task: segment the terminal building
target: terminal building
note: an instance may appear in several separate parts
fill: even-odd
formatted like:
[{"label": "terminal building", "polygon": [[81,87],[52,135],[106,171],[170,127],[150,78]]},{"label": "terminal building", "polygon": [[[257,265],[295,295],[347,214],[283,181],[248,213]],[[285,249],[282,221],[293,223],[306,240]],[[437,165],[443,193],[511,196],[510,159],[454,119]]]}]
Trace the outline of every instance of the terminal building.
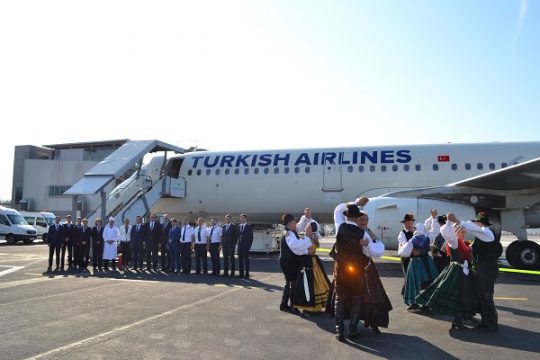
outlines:
[{"label": "terminal building", "polygon": [[[128,141],[127,139],[116,140],[46,145],[41,146],[25,145],[15,147],[12,192],[12,205],[14,209],[33,211],[50,211],[62,216],[72,213],[72,196],[62,194],[81,179],[92,168]],[[79,211],[90,211],[99,206],[102,198],[98,194],[81,197],[78,201],[77,206]],[[109,193],[116,186],[117,182],[111,182],[106,189]]]}]

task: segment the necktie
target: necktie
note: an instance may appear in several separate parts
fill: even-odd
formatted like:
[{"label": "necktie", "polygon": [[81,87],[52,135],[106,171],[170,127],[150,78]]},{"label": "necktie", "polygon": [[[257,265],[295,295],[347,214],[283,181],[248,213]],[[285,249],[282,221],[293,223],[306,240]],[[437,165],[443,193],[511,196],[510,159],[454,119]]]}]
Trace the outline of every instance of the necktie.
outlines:
[{"label": "necktie", "polygon": [[58,223],[57,225],[56,223],[56,231],[58,231],[59,227]]},{"label": "necktie", "polygon": [[186,242],[185,241],[185,236],[186,230],[186,226],[184,226],[182,238],[182,241]]},{"label": "necktie", "polygon": [[140,224],[137,224],[137,232],[141,231],[140,230]]},{"label": "necktie", "polygon": [[241,231],[243,234],[244,228],[244,224],[242,224],[241,227]]},{"label": "necktie", "polygon": [[151,222],[150,225],[150,230],[153,231],[153,228],[154,222]]},{"label": "necktie", "polygon": [[198,242],[201,242],[201,227],[199,227],[198,232]]},{"label": "necktie", "polygon": [[212,238],[212,235],[215,228],[215,226],[213,226],[210,233],[210,238]]}]

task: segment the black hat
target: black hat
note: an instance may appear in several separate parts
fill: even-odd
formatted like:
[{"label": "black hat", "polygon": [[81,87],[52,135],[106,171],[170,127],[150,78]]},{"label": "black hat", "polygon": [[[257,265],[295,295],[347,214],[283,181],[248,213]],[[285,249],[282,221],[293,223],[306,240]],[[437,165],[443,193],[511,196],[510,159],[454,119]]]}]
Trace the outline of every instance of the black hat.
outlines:
[{"label": "black hat", "polygon": [[405,223],[407,221],[413,221],[414,223],[415,219],[415,218],[413,214],[405,214],[404,218],[401,222],[401,223]]},{"label": "black hat", "polygon": [[478,222],[484,225],[488,226],[493,225],[489,222],[489,218],[486,212],[479,212],[476,217],[476,218],[471,221],[476,222]]},{"label": "black hat", "polygon": [[292,214],[287,214],[289,213],[282,215],[282,223],[283,225],[287,225],[290,221],[297,220]]},{"label": "black hat", "polygon": [[347,210],[342,213],[347,217],[354,218],[355,218],[359,217],[363,215],[360,211],[359,207],[355,204],[347,204]]},{"label": "black hat", "polygon": [[442,225],[446,223],[447,219],[446,215],[439,215],[437,218],[437,222]]}]

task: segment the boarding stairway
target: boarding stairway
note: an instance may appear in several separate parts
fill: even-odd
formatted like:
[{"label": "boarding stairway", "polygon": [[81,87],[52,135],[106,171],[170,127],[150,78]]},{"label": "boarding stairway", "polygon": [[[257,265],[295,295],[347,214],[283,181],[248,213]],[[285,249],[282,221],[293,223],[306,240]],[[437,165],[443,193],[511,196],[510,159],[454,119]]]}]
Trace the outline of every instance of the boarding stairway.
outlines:
[{"label": "boarding stairway", "polygon": [[[96,208],[84,215],[92,225],[97,218],[106,219],[111,216],[116,217],[118,222],[126,218],[134,219],[137,215],[146,216],[150,213],[150,209],[158,202],[161,197],[184,197],[185,181],[181,179],[176,179],[166,176],[167,151],[173,151],[177,153],[184,153],[183,149],[155,140],[147,140],[143,141],[128,141],[101,162],[87,172],[83,178],[63,194],[73,196],[74,211],[79,196],[92,195],[100,193],[101,197],[101,202]],[[136,164],[141,162],[144,155],[159,151],[165,152],[164,156],[156,156],[125,180],[107,194],[107,188],[111,188],[113,181],[118,180],[128,171],[134,168]]]}]

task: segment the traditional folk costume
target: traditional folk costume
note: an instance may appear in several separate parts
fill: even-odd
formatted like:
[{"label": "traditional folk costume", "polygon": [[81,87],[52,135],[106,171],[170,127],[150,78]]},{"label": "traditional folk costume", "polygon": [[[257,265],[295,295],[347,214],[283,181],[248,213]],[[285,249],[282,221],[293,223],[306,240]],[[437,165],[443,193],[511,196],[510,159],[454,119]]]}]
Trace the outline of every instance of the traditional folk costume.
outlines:
[{"label": "traditional folk costume", "polygon": [[[293,305],[297,309],[310,312],[319,312],[326,308],[330,291],[330,282],[324,270],[323,264],[317,255],[302,255],[299,260],[299,269],[296,281],[296,288],[294,292]],[[321,237],[318,232],[318,224],[313,220],[310,224],[313,233],[317,240]]]},{"label": "traditional folk costume", "polygon": [[[413,237],[415,228],[413,230],[409,230],[405,227],[398,233],[398,254],[401,258],[400,260],[402,268],[403,274],[406,275],[407,270],[410,259],[410,251],[407,253],[403,251],[406,250],[406,246],[409,240]],[[408,221],[415,221],[414,215],[410,214],[405,214],[404,219],[400,222],[405,224]]]},{"label": "traditional folk costume", "polygon": [[[330,254],[335,259],[334,280],[336,329],[338,341],[344,341],[344,322],[350,310],[349,337],[353,338],[358,335],[357,328],[359,320],[363,318],[366,327],[371,326],[375,332],[379,332],[378,326],[387,327],[389,322],[388,313],[392,308],[376,269],[371,257],[380,257],[384,251],[384,246],[380,241],[372,240],[368,234],[353,221],[348,220],[339,227],[336,242]],[[356,205],[349,205],[344,214],[349,218],[356,218],[366,214],[361,213]],[[360,242],[364,239],[368,240],[368,246],[362,246]]]},{"label": "traditional folk costume", "polygon": [[[286,227],[286,234],[282,237],[280,245],[280,254],[279,259],[280,267],[285,277],[285,283],[280,306],[280,310],[285,311],[292,311],[292,305],[294,305],[294,293],[296,286],[296,281],[300,265],[300,256],[308,254],[308,249],[312,244],[310,239],[306,238],[300,238],[295,230],[290,229]],[[291,214],[287,214],[282,217],[283,225],[286,225],[295,219]],[[290,300],[291,305],[288,304]]]},{"label": "traditional folk costume", "polygon": [[[420,292],[423,289],[429,285],[433,279],[437,277],[438,273],[432,258],[428,255],[430,239],[424,234],[424,224],[418,223],[416,227],[415,235],[407,242],[406,248],[410,248],[411,257],[406,271],[405,282],[403,297],[405,304],[409,305],[408,310],[412,310],[417,308],[416,301],[416,297]],[[414,249],[420,254],[412,255],[412,251]]]},{"label": "traditional folk costume", "polygon": [[436,218],[431,216],[425,220],[424,224],[428,238],[430,239],[430,249],[432,257],[438,272],[441,273],[445,267],[449,265],[450,261],[450,256],[445,249],[447,249],[446,242],[444,238],[440,232],[440,227],[446,223],[446,219],[445,216],[439,216]]},{"label": "traditional folk costume", "polygon": [[452,261],[437,277],[430,286],[423,290],[416,298],[417,303],[430,308],[434,312],[454,316],[452,328],[464,329],[463,320],[468,320],[472,319],[478,309],[477,296],[475,286],[475,275],[469,267],[472,259],[471,251],[468,245],[462,240],[458,238],[454,229],[453,223],[449,222],[441,227],[441,234],[447,242],[447,252]]}]

